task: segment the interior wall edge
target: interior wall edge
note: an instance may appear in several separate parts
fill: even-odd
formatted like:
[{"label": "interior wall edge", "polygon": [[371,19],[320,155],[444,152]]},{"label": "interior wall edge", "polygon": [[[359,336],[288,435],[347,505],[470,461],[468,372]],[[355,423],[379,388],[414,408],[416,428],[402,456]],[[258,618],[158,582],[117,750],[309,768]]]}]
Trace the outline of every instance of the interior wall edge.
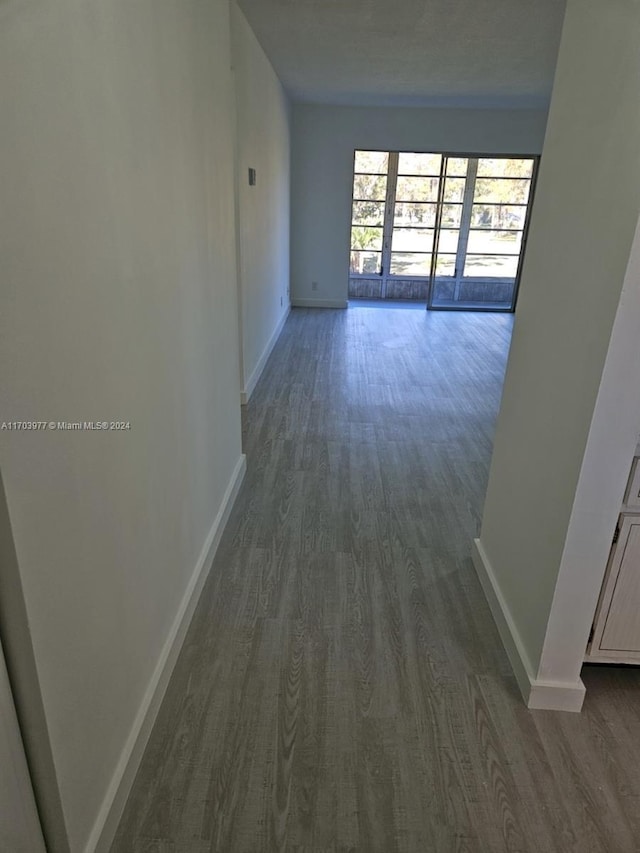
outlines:
[{"label": "interior wall edge", "polygon": [[70,847],[44,707],[15,546],[2,475],[0,470],[0,638],[4,649],[5,659],[39,815],[50,853],[69,853]]},{"label": "interior wall edge", "polygon": [[496,577],[489,558],[480,538],[475,538],[472,544],[472,560],[486,599],[524,700],[528,702],[531,685],[534,679],[534,670]]},{"label": "interior wall edge", "polygon": [[480,538],[475,538],[472,547],[472,560],[503,645],[525,704],[531,709],[580,712],[586,691],[579,677],[576,681],[547,681],[539,679],[531,662],[505,598],[501,590],[489,558]]},{"label": "interior wall edge", "polygon": [[613,533],[619,514],[640,429],[640,398],[629,390],[637,387],[637,378],[640,373],[640,339],[637,332],[640,322],[640,221],[639,217],[592,417],[569,522],[541,656],[540,673],[546,678],[570,678],[581,670],[588,641],[609,558]]},{"label": "interior wall edge", "polygon": [[0,714],[2,718],[0,728],[0,761],[3,767],[3,773],[0,777],[0,797],[3,807],[0,811],[0,848],[15,853],[46,853],[40,820],[35,800],[33,788],[14,700],[13,692],[7,669],[2,646],[0,641]]},{"label": "interior wall edge", "polygon": [[[239,6],[231,2],[231,25],[235,126],[236,249],[237,253],[241,381],[241,402],[246,402],[262,370],[264,352],[271,344],[275,330],[283,323],[289,310],[290,272],[290,180],[291,108],[289,99],[278,76]],[[253,174],[252,182],[248,181],[248,172]]]},{"label": "interior wall edge", "polygon": [[561,711],[575,713],[579,713],[582,709],[586,691],[583,683],[579,677],[576,681],[545,681],[537,678],[532,683],[527,705],[530,710],[538,710]]}]

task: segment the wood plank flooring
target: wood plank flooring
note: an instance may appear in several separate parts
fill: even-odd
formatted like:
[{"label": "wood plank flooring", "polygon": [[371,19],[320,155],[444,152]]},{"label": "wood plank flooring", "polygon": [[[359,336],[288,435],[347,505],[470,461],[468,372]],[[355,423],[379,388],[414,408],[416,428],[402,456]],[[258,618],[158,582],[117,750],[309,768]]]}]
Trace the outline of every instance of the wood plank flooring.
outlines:
[{"label": "wood plank flooring", "polygon": [[111,853],[266,853],[273,850],[301,853],[516,853],[629,853],[640,850],[640,681],[638,670],[591,668],[585,673],[587,696],[582,715],[528,711],[523,705],[469,557],[471,540],[478,532],[512,319],[509,315],[434,313],[356,307],[347,311],[294,309],[244,415],[244,439],[249,468],[174,673],[119,828]]}]

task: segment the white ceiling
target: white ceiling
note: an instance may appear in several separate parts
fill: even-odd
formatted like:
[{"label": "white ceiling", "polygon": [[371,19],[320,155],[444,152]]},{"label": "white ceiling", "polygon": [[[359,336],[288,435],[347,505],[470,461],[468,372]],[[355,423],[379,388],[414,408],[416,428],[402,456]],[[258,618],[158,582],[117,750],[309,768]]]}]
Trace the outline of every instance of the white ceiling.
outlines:
[{"label": "white ceiling", "polygon": [[355,105],[494,106],[546,106],[550,94],[566,0],[365,0],[237,0],[290,96],[299,101]]}]

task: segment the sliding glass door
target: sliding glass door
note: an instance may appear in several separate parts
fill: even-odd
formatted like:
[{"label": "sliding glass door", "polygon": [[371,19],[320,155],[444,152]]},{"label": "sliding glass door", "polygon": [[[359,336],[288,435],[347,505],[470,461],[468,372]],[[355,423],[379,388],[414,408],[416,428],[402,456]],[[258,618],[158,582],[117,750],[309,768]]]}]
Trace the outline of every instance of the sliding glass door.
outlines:
[{"label": "sliding glass door", "polygon": [[[437,243],[435,269],[429,292],[429,308],[478,308],[486,310],[511,310],[515,302],[516,288],[523,245],[534,164],[532,158],[469,158],[465,181],[464,199],[462,204],[461,223],[454,264],[451,252],[452,244],[444,217],[439,232],[440,239]],[[445,192],[450,179],[447,173],[445,180]]]},{"label": "sliding glass door", "polygon": [[357,151],[355,158],[349,289],[350,297],[423,300],[430,308],[496,310],[513,310],[528,214],[535,163],[534,158],[485,158],[452,156],[430,153]]},{"label": "sliding glass door", "polygon": [[390,219],[390,276],[413,277],[428,277],[430,273],[434,241],[442,156],[438,154],[399,153],[392,158],[393,173],[391,177],[395,180]]}]

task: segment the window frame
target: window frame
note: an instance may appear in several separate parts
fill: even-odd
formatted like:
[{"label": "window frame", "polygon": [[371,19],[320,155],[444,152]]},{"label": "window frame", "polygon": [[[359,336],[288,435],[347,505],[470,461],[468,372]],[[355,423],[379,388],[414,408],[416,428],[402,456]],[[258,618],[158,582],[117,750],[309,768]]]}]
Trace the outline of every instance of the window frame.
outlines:
[{"label": "window frame", "polygon": [[[466,310],[504,312],[515,312],[520,282],[523,259],[525,255],[532,207],[535,199],[535,191],[540,159],[540,155],[519,153],[496,154],[450,151],[408,151],[388,150],[387,155],[386,192],[384,209],[382,250],[370,250],[380,254],[379,272],[359,272],[349,269],[348,278],[356,280],[381,280],[381,299],[386,298],[386,281],[424,281],[427,286],[427,307],[431,310]],[[513,295],[510,306],[484,308],[479,302],[470,309],[467,305],[458,307],[454,305],[440,306],[433,304],[433,293],[436,280],[436,263],[439,256],[455,254],[438,251],[438,239],[443,230],[460,231],[456,260],[462,255],[460,243],[464,240],[463,260],[470,256],[490,255],[519,257],[513,285]],[[429,275],[395,273],[391,271],[393,249],[392,245],[396,204],[420,204],[436,206],[436,221],[434,227],[398,225],[396,230],[434,230],[434,243],[431,253],[402,251],[394,253],[431,256]],[[509,228],[481,227],[472,225],[473,208],[482,206],[493,207],[503,206],[495,202],[475,202],[475,180],[512,180],[529,182],[527,202],[504,203],[504,206],[525,208],[523,227]],[[466,249],[471,231],[499,231],[521,233],[521,246],[518,253],[488,253],[470,252]],[[413,201],[396,198],[398,177],[414,177],[428,179],[439,177],[438,200]],[[477,174],[479,163],[482,159],[503,160],[508,159],[531,160],[531,177]],[[441,175],[398,173],[399,156],[404,153],[435,155],[441,156]],[[355,171],[357,151],[379,152],[381,149],[354,149],[352,179],[351,218],[349,236],[349,253],[362,250],[351,249],[352,228],[359,226],[353,220],[353,205],[358,201],[383,203],[381,199],[362,199],[354,197],[356,174],[378,176],[386,174]],[[443,198],[446,178],[465,180],[465,189],[462,201],[447,201]],[[458,227],[443,227],[440,221],[443,209],[448,205],[460,206],[462,212]],[[467,160],[467,175],[447,174],[449,159]],[[500,283],[513,277],[499,276],[468,276],[470,282]],[[475,161],[475,174],[470,182],[471,161]],[[463,224],[464,209],[468,209],[468,222]],[[464,277],[464,262],[461,274],[455,278]],[[470,188],[471,200],[465,198]],[[455,273],[459,269],[456,262]]]}]

